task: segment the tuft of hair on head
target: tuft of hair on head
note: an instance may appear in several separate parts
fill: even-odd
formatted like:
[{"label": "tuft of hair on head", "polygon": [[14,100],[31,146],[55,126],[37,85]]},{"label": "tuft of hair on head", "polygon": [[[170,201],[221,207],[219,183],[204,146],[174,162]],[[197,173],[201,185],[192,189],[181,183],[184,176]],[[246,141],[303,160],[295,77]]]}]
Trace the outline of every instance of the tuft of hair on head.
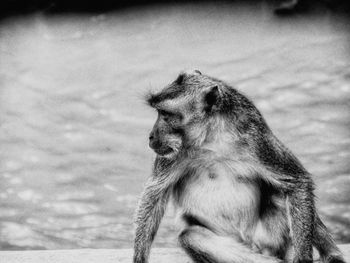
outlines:
[{"label": "tuft of hair on head", "polygon": [[200,71],[196,69],[195,71],[194,69],[194,73],[199,74],[197,75],[202,75],[201,71]]},{"label": "tuft of hair on head", "polygon": [[204,108],[207,113],[212,113],[218,110],[219,109],[222,102],[221,94],[218,86],[214,86],[209,89],[204,96]]},{"label": "tuft of hair on head", "polygon": [[175,81],[175,83],[179,85],[183,84],[183,82],[186,76],[189,75],[202,75],[202,74],[199,70],[195,69],[197,70],[190,70],[182,71],[179,75]]}]

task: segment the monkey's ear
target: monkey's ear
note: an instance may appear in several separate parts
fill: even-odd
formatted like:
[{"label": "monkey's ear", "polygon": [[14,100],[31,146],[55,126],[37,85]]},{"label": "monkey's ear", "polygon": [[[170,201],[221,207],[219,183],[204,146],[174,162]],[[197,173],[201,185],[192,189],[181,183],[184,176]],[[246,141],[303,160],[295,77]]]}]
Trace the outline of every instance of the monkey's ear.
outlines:
[{"label": "monkey's ear", "polygon": [[212,112],[218,109],[221,103],[221,98],[220,91],[218,87],[219,86],[213,86],[207,92],[204,97],[204,104],[205,104],[204,108],[206,112]]}]

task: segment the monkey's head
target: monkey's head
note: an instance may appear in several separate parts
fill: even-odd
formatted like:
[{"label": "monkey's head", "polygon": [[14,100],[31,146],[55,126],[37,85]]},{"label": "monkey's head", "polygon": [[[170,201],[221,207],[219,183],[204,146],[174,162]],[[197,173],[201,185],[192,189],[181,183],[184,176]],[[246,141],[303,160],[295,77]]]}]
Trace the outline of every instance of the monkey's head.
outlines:
[{"label": "monkey's head", "polygon": [[176,80],[167,86],[161,91],[155,94],[151,94],[147,97],[147,101],[150,106],[157,110],[158,116],[149,137],[149,145],[158,155],[168,158],[172,158],[181,152],[190,149],[194,149],[200,146],[207,136],[210,131],[208,124],[219,114],[223,104],[222,95],[227,88],[225,84],[218,80],[202,74],[197,70],[190,72],[184,72],[179,75]]}]

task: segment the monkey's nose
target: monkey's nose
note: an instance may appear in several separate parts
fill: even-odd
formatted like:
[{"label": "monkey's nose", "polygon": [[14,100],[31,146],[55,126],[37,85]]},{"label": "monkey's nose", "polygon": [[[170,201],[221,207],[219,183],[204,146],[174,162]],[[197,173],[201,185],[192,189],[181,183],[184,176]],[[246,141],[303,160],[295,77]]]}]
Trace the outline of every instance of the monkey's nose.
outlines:
[{"label": "monkey's nose", "polygon": [[149,141],[153,141],[154,140],[154,136],[155,135],[151,134],[149,136]]},{"label": "monkey's nose", "polygon": [[155,148],[155,139],[153,134],[150,134],[149,137],[149,147],[153,149]]}]

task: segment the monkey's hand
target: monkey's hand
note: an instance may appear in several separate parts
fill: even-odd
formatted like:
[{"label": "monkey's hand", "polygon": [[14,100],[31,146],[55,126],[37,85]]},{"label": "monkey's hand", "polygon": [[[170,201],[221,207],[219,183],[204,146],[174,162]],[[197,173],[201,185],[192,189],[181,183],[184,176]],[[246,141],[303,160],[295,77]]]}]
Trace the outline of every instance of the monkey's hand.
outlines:
[{"label": "monkey's hand", "polygon": [[157,178],[153,177],[147,184],[143,194],[140,201],[136,216],[136,232],[134,246],[134,252],[133,263],[147,263],[150,251],[151,245],[153,241],[160,224],[162,218],[164,214],[169,194],[168,188],[164,188],[160,182],[158,182]]}]

